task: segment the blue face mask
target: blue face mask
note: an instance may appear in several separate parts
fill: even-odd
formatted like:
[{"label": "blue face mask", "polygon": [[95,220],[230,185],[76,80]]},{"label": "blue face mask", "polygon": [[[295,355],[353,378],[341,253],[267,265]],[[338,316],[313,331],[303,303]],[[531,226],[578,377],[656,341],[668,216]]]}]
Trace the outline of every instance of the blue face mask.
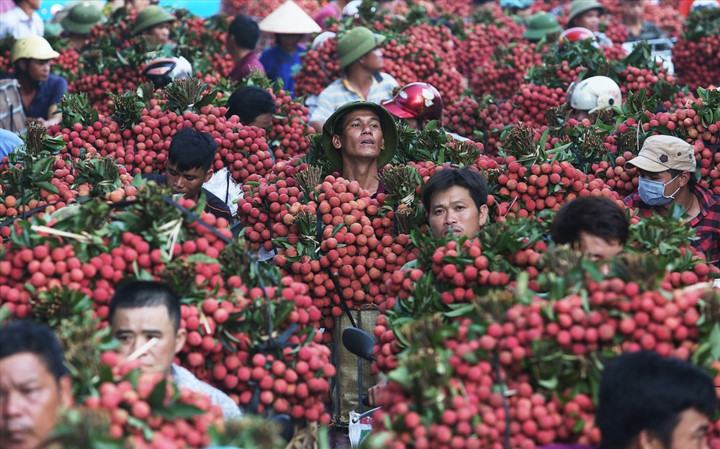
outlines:
[{"label": "blue face mask", "polygon": [[650,180],[640,177],[639,180],[638,192],[640,197],[644,203],[650,206],[662,206],[667,204],[674,200],[674,195],[681,189],[679,188],[669,196],[664,196],[665,187],[677,178],[677,176],[666,183]]}]

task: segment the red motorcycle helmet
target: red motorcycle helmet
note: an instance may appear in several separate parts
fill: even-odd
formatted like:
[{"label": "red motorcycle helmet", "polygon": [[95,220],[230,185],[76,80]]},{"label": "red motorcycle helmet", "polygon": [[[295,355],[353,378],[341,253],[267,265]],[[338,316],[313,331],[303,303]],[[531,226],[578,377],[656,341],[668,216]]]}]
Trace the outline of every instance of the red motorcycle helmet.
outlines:
[{"label": "red motorcycle helmet", "polygon": [[430,84],[421,82],[416,82],[405,85],[391,100],[385,100],[381,103],[390,113],[396,117],[407,119],[411,118],[419,120],[440,120],[444,106],[442,98],[440,94],[436,88]]},{"label": "red motorcycle helmet", "polygon": [[582,27],[573,27],[566,30],[561,34],[560,39],[560,43],[565,39],[571,42],[582,41],[587,39],[596,40],[594,33],[590,30],[586,28]]}]

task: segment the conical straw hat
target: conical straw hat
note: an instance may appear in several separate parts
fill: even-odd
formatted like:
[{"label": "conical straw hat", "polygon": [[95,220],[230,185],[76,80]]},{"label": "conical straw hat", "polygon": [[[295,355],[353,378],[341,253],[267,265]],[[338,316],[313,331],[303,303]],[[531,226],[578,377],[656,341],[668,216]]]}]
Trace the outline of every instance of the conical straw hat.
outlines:
[{"label": "conical straw hat", "polygon": [[288,0],[259,23],[259,27],[262,31],[270,33],[293,34],[308,34],[317,33],[321,31],[320,27],[313,19],[291,0]]}]

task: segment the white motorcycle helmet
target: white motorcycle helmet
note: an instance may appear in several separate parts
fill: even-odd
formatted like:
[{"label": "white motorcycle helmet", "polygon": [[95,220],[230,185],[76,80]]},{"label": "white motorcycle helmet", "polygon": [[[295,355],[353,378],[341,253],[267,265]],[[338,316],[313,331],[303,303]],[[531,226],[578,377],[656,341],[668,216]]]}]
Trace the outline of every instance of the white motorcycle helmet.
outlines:
[{"label": "white motorcycle helmet", "polygon": [[174,80],[192,77],[193,71],[191,64],[183,56],[171,58],[160,58],[150,61],[142,73],[146,79],[153,82],[156,88],[162,88],[169,84]]},{"label": "white motorcycle helmet", "polygon": [[606,110],[619,105],[623,102],[620,88],[616,82],[610,78],[603,76],[595,76],[576,83],[571,84],[567,93],[568,103],[573,109],[593,113],[602,110]]},{"label": "white motorcycle helmet", "polygon": [[696,0],[692,3],[691,10],[694,11],[699,10],[716,8],[720,7],[717,0]]}]

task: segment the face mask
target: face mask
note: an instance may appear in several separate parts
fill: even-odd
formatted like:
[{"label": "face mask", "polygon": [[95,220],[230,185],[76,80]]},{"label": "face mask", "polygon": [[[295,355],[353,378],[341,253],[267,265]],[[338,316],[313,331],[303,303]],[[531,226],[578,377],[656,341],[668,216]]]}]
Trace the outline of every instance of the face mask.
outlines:
[{"label": "face mask", "polygon": [[665,187],[677,178],[677,176],[667,183],[663,183],[658,181],[653,181],[640,177],[639,180],[638,192],[643,202],[648,205],[653,206],[662,206],[668,204],[674,199],[674,195],[680,190],[680,186],[671,196],[664,196]]}]

